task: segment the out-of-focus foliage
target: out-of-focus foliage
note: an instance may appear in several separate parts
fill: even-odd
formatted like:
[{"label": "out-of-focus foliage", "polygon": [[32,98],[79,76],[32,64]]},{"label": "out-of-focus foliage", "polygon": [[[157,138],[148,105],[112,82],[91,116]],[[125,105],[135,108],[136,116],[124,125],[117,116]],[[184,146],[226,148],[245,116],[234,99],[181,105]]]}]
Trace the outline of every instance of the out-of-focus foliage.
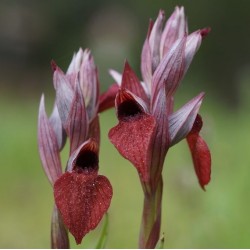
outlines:
[{"label": "out-of-focus foliage", "polygon": [[[58,64],[65,68],[69,61],[73,51],[77,51],[80,46],[91,48],[100,67],[101,77],[106,88],[111,80],[107,75],[108,67],[122,68],[125,56],[137,70],[139,66],[139,57],[143,41],[145,37],[149,18],[155,19],[160,8],[164,9],[167,16],[171,13],[176,5],[184,5],[188,19],[190,31],[203,27],[210,26],[212,31],[195,60],[189,78],[193,81],[198,82],[199,86],[213,91],[213,95],[231,107],[239,104],[239,95],[238,80],[243,70],[249,69],[250,47],[250,33],[248,25],[250,21],[249,9],[250,2],[246,0],[234,1],[223,0],[219,1],[213,0],[194,1],[178,0],[166,0],[143,1],[123,0],[119,1],[109,0],[104,1],[96,0],[87,1],[75,0],[36,1],[24,0],[14,0],[10,1],[4,0],[0,2],[0,67],[1,78],[10,81],[9,87],[22,88],[28,84],[32,89],[44,90],[44,84],[49,84],[49,63],[52,58],[56,60]],[[1,81],[1,87],[5,82]]]},{"label": "out-of-focus foliage", "polygon": [[[201,111],[204,121],[203,136],[208,142],[212,155],[212,179],[205,194],[199,187],[192,166],[192,161],[184,142],[170,150],[165,164],[164,175],[163,221],[162,230],[165,234],[165,247],[176,248],[249,248],[250,222],[249,178],[250,160],[249,148],[250,134],[249,130],[250,124],[249,108],[250,104],[250,43],[249,16],[250,1],[204,0],[183,1],[165,0],[144,1],[124,0],[119,1],[109,0],[59,0],[49,1],[1,0],[0,5],[0,163],[1,168],[0,181],[0,248],[45,248],[50,246],[50,218],[53,206],[53,195],[40,163],[37,146],[37,114],[41,92],[45,93],[48,114],[51,110],[54,93],[49,60],[54,59],[62,69],[66,68],[71,59],[73,51],[77,51],[79,46],[91,48],[99,69],[102,89],[106,89],[112,81],[107,72],[109,68],[122,69],[126,57],[138,74],[139,72],[140,52],[147,30],[149,16],[155,19],[160,8],[164,9],[167,17],[173,10],[175,5],[184,5],[188,19],[190,31],[208,26],[213,29],[202,45],[176,97],[179,106],[201,91],[206,91],[206,96]],[[107,132],[116,122],[113,109],[101,115],[102,133],[100,164],[100,173],[108,176],[114,188],[114,196],[109,212],[109,228],[107,248],[135,248],[137,244],[142,205],[142,193],[136,171],[129,162],[122,158],[107,139]],[[102,229],[101,225],[96,231],[88,235],[80,247],[95,247]],[[64,165],[68,156],[65,150]],[[76,246],[71,237],[72,247]]]}]

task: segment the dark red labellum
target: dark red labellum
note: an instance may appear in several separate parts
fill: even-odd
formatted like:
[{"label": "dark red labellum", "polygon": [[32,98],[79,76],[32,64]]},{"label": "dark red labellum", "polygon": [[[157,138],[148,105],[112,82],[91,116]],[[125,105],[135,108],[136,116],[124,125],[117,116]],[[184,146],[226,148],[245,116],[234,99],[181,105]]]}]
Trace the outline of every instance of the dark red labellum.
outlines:
[{"label": "dark red labellum", "polygon": [[55,182],[54,189],[54,195],[56,204],[62,216],[64,223],[75,238],[77,244],[81,243],[83,237],[97,226],[108,209],[109,208],[113,192],[112,187],[109,181],[106,177],[93,172],[87,175],[74,172],[66,172]]}]

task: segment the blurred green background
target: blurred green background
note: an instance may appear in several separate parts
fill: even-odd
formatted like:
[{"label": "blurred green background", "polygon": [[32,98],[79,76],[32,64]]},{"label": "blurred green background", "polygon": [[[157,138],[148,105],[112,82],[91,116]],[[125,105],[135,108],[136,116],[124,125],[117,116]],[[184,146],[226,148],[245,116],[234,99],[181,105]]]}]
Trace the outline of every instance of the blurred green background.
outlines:
[{"label": "blurred green background", "polygon": [[[205,193],[199,187],[192,166],[192,161],[185,141],[180,143],[170,150],[165,161],[162,230],[166,239],[165,248],[250,248],[250,206],[249,189],[250,155],[249,151],[250,131],[250,117],[249,113],[250,101],[250,17],[249,13],[250,1],[207,0],[179,1],[163,0],[146,1],[122,0],[118,1],[110,0],[103,1],[99,0],[59,0],[49,1],[1,0],[0,5],[0,165],[0,248],[50,248],[50,220],[53,204],[52,190],[42,170],[37,147],[37,113],[41,94],[45,92],[47,112],[51,112],[54,95],[50,62],[52,58],[65,70],[71,59],[73,52],[82,47],[91,49],[99,69],[102,90],[106,90],[112,81],[107,72],[110,67],[120,71],[126,57],[139,75],[140,52],[147,30],[149,17],[155,19],[160,8],[165,10],[167,18],[177,5],[184,5],[188,19],[190,32],[210,25],[212,31],[203,43],[176,96],[176,109],[200,92],[205,90],[206,96],[200,112],[203,116],[204,124],[202,134],[210,147],[212,155],[212,180]],[[101,114],[102,140],[100,159],[100,173],[106,175],[113,185],[114,195],[109,212],[109,234],[107,248],[136,248],[139,230],[143,197],[137,174],[132,165],[118,154],[107,138],[108,129],[117,123],[113,110]],[[101,225],[84,239],[82,245],[76,246],[71,236],[71,246],[81,248],[94,248],[100,233]],[[65,163],[67,154],[66,149],[62,154]]]}]

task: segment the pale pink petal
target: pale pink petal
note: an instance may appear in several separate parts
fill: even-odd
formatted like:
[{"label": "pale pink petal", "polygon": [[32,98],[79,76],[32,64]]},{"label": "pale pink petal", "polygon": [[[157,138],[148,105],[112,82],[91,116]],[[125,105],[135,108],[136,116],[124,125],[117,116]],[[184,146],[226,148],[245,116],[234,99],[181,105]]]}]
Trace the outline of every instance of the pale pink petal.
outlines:
[{"label": "pale pink petal", "polygon": [[48,178],[52,185],[53,185],[56,180],[60,177],[62,173],[60,157],[59,152],[59,147],[58,145],[56,136],[52,127],[48,119],[47,115],[45,111],[44,102],[44,96],[41,97],[41,98],[39,110],[38,125],[38,144],[40,157],[42,162],[43,168]]},{"label": "pale pink petal", "polygon": [[89,50],[85,50],[84,52],[83,59],[80,69],[79,78],[80,83],[84,98],[85,102],[85,104],[89,119],[90,120],[96,115],[97,111],[97,107],[99,100],[99,83],[97,69],[94,62],[93,56],[92,56],[90,51]]},{"label": "pale pink petal", "polygon": [[175,10],[168,20],[163,31],[160,44],[160,56],[162,59],[165,55],[165,54],[169,52],[175,41],[187,35],[187,24],[184,12],[184,7],[180,7],[176,6]]},{"label": "pale pink petal", "polygon": [[180,141],[186,137],[187,135],[191,130],[196,117],[203,99],[204,97],[204,93],[201,93],[187,103],[177,111],[169,116],[169,130],[171,145],[172,146]]},{"label": "pale pink petal", "polygon": [[152,97],[151,104],[154,103],[157,96],[162,90],[164,87],[166,93],[167,99],[168,99],[175,94],[174,93],[178,87],[182,78],[184,74],[184,51],[186,42],[186,38],[183,38],[183,39],[176,41],[172,47],[169,53],[168,52],[160,63],[153,75]]},{"label": "pale pink petal", "polygon": [[52,113],[49,119],[49,121],[51,125],[52,126],[56,136],[59,148],[61,151],[64,146],[66,142],[66,133],[64,129],[63,128],[56,103],[55,102],[54,107]]},{"label": "pale pink petal", "polygon": [[72,60],[67,70],[67,73],[65,74],[70,74],[74,73],[77,74],[80,69],[81,64],[83,59],[83,51],[81,47],[76,54],[75,52],[72,59]]},{"label": "pale pink petal", "polygon": [[165,14],[163,10],[161,10],[160,9],[159,14],[154,24],[151,32],[149,38],[149,43],[152,59],[151,57],[152,63],[152,71],[154,72],[158,65],[160,61],[160,44],[163,27],[163,25],[165,18]]},{"label": "pale pink petal", "polygon": [[144,83],[145,82],[149,89],[151,89],[152,81],[152,64],[151,53],[149,44],[148,39],[146,39],[143,46],[141,57],[141,72]]},{"label": "pale pink petal", "polygon": [[202,38],[200,31],[201,30],[191,33],[193,34],[188,35],[186,44],[185,53],[185,65],[184,72],[186,73],[192,61],[194,56],[198,50],[201,44]]},{"label": "pale pink petal", "polygon": [[58,110],[64,129],[67,130],[66,124],[73,99],[74,95],[74,92],[70,83],[67,78],[58,67],[57,68],[54,72],[54,83],[56,91],[56,102]]},{"label": "pale pink petal", "polygon": [[122,78],[122,74],[121,74],[115,70],[111,69],[110,68],[109,73],[111,76],[115,81],[118,85],[119,86],[121,86]]},{"label": "pale pink petal", "polygon": [[83,142],[87,139],[88,131],[88,119],[85,106],[83,94],[81,90],[80,84],[79,81],[78,81],[75,87],[74,98],[73,98],[68,117],[66,124],[69,138],[70,142],[70,152],[72,152]]}]

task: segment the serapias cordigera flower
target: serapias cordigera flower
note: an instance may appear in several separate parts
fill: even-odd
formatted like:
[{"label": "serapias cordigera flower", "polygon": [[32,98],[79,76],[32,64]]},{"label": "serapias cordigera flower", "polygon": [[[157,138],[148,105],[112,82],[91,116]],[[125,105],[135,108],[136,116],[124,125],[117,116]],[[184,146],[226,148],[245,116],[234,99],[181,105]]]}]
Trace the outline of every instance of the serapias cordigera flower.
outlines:
[{"label": "serapias cordigera flower", "polygon": [[111,74],[120,87],[115,99],[115,107],[119,123],[109,131],[109,138],[122,156],[130,161],[138,171],[144,194],[143,210],[139,240],[139,248],[155,248],[160,237],[162,193],[163,189],[162,171],[166,155],[170,147],[186,138],[191,152],[195,170],[200,184],[202,188],[209,183],[211,171],[211,158],[209,148],[199,134],[203,123],[198,113],[199,109],[204,97],[204,92],[197,95],[178,110],[174,112],[174,95],[190,65],[195,54],[199,48],[203,39],[209,32],[210,28],[200,29],[188,35],[187,24],[183,7],[177,7],[165,25],[165,14],[161,9],[155,22],[150,21],[148,33],[142,49],[141,58],[141,72],[143,80],[141,82],[126,60],[122,75],[111,69]]},{"label": "serapias cordigera flower", "polygon": [[211,28],[200,29],[188,35],[187,23],[183,7],[177,7],[165,24],[165,14],[161,9],[155,22],[150,21],[147,37],[144,43],[141,56],[141,72],[143,81],[139,80],[127,61],[126,61],[122,75],[112,69],[111,74],[114,78],[120,87],[115,100],[115,104],[117,115],[119,121],[118,125],[111,129],[109,133],[109,138],[119,152],[135,166],[139,174],[141,181],[154,190],[161,177],[164,160],[169,148],[183,139],[187,138],[192,155],[195,170],[200,184],[202,188],[210,182],[211,163],[210,152],[204,140],[200,137],[199,132],[201,128],[196,129],[196,122],[201,124],[201,118],[198,114],[199,109],[204,97],[204,93],[201,93],[195,97],[174,113],[174,95],[190,65],[195,54],[199,48],[203,39],[209,32]]},{"label": "serapias cordigera flower", "polygon": [[[56,99],[53,111],[50,117],[47,116],[44,103],[44,96],[42,96],[39,109],[38,128],[38,140],[40,157],[42,162],[43,168],[54,190],[55,206],[52,218],[52,248],[66,248],[68,243],[67,237],[64,226],[65,225],[75,238],[77,244],[81,243],[82,239],[88,232],[96,227],[109,208],[113,192],[112,187],[108,179],[104,176],[98,174],[99,166],[99,151],[100,133],[98,113],[100,109],[104,110],[110,106],[110,94],[99,95],[99,83],[97,69],[90,51],[81,49],[74,55],[66,74],[59,68],[53,60],[52,67],[54,74],[53,79],[54,87],[56,91]],[[66,138],[69,138],[70,151],[70,155],[65,172],[63,174],[60,153],[66,142]]]}]

